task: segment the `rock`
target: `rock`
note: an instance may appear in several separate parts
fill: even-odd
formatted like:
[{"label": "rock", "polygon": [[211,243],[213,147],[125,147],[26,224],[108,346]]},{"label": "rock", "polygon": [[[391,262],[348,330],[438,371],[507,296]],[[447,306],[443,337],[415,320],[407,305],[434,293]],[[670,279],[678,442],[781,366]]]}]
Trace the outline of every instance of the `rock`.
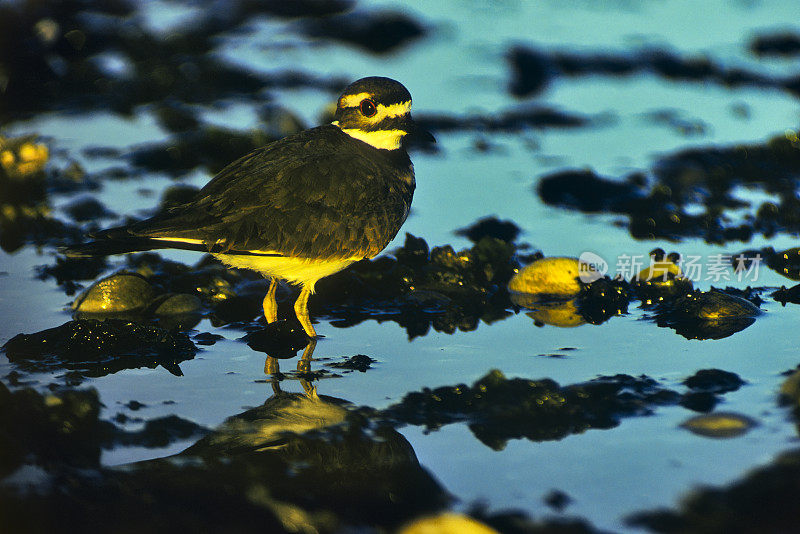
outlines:
[{"label": "rock", "polygon": [[60,326],[32,334],[19,334],[8,341],[3,347],[10,361],[27,368],[42,370],[59,369],[63,368],[77,370],[86,376],[100,376],[130,368],[163,366],[173,374],[180,375],[179,362],[193,358],[197,348],[185,334],[169,332],[161,328],[143,325],[119,319],[86,319],[70,321]]},{"label": "rock", "polygon": [[76,299],[72,306],[76,312],[94,314],[110,314],[124,312],[132,312],[144,310],[156,296],[156,292],[148,281],[143,277],[137,274],[122,272],[112,275],[96,282],[91,286]]},{"label": "rock", "polygon": [[695,434],[706,437],[715,438],[729,438],[738,437],[745,434],[752,428],[757,425],[756,421],[746,416],[740,414],[729,412],[718,412],[714,413],[695,416],[683,422],[680,426]]},{"label": "rock", "polygon": [[683,384],[692,390],[717,394],[731,392],[737,390],[746,383],[737,374],[717,369],[704,369],[698,371],[693,375],[683,381]]},{"label": "rock", "polygon": [[580,279],[581,273],[591,268],[585,264],[581,264],[577,258],[561,257],[547,257],[538,260],[523,268],[509,281],[508,288],[511,292],[539,297],[543,300],[549,298],[567,298],[576,296],[580,293],[582,286]]},{"label": "rock", "polygon": [[464,515],[450,512],[415,520],[399,530],[398,534],[499,534],[496,530],[476,520]]}]

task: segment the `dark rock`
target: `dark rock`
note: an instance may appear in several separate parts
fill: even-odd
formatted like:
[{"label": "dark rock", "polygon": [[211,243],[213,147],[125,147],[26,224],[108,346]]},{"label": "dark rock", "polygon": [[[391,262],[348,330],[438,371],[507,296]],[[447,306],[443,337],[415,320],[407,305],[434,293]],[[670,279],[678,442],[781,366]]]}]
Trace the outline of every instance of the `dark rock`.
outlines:
[{"label": "dark rock", "polygon": [[776,33],[756,36],[750,43],[750,51],[757,56],[793,56],[800,55],[800,35],[789,32],[780,32]]},{"label": "dark rock", "polygon": [[104,205],[96,199],[92,197],[81,197],[67,204],[64,209],[69,216],[76,222],[82,222],[93,221],[99,219],[116,217],[116,214],[106,209]]},{"label": "dark rock", "polygon": [[493,216],[480,219],[471,225],[467,227],[456,230],[456,235],[464,236],[474,243],[478,242],[485,237],[492,238],[511,243],[515,242],[520,234],[521,230],[516,224],[511,221],[501,221],[496,217]]},{"label": "dark rock", "polygon": [[540,197],[546,204],[571,208],[586,212],[629,212],[643,196],[640,186],[630,182],[619,182],[606,179],[591,171],[582,171],[562,171],[542,177],[539,181],[537,191]]},{"label": "dark rock", "polygon": [[173,374],[182,375],[177,363],[193,358],[197,349],[188,337],[181,333],[172,333],[157,327],[138,324],[119,319],[108,319],[101,321],[94,319],[70,321],[58,327],[49,329],[33,334],[19,334],[8,341],[3,347],[9,360],[27,369],[41,370],[64,369],[78,370],[85,376],[102,376],[125,369],[162,366]]},{"label": "dark rock", "polygon": [[558,490],[552,490],[547,493],[543,499],[546,504],[557,512],[560,512],[570,504],[574,500],[569,495],[562,491]]},{"label": "dark rock", "polygon": [[199,345],[208,346],[214,345],[218,341],[225,338],[218,334],[214,334],[207,332],[201,332],[193,337],[195,344]]},{"label": "dark rock", "polygon": [[400,12],[376,11],[357,11],[322,19],[308,20],[303,25],[303,31],[311,36],[332,39],[356,45],[372,53],[379,54],[391,52],[407,44],[424,36],[427,30],[422,24],[406,14]]},{"label": "dark rock", "polygon": [[309,343],[309,339],[298,322],[276,321],[258,329],[249,331],[242,339],[252,349],[259,352],[263,352],[269,356],[278,359],[286,359],[295,357],[298,351],[306,347]]},{"label": "dark rock", "polygon": [[680,404],[683,407],[696,412],[707,413],[712,411],[720,401],[718,397],[712,393],[704,391],[692,391],[683,395]]},{"label": "dark rock", "polygon": [[742,385],[747,384],[737,374],[717,369],[704,369],[698,371],[693,375],[684,380],[683,384],[689,388],[696,391],[714,393],[725,393],[738,390]]},{"label": "dark rock", "polygon": [[361,372],[366,372],[376,360],[368,356],[361,354],[360,354],[347,358],[343,361],[326,364],[327,366],[340,369],[353,370]]}]

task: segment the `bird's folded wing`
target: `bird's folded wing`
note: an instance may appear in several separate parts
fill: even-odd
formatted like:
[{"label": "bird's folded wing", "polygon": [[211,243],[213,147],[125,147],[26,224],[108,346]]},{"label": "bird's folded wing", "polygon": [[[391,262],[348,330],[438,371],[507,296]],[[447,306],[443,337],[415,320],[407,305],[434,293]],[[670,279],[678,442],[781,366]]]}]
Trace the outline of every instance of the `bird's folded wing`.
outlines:
[{"label": "bird's folded wing", "polygon": [[394,236],[405,218],[410,200],[404,192],[393,190],[373,161],[360,155],[298,150],[289,144],[282,153],[276,153],[272,145],[260,150],[269,150],[270,154],[256,152],[239,160],[224,170],[200,191],[195,199],[164,214],[131,226],[128,231],[133,235],[153,239],[203,243],[209,250],[213,248],[231,253],[238,252],[276,254],[324,259],[372,257],[383,249]]}]

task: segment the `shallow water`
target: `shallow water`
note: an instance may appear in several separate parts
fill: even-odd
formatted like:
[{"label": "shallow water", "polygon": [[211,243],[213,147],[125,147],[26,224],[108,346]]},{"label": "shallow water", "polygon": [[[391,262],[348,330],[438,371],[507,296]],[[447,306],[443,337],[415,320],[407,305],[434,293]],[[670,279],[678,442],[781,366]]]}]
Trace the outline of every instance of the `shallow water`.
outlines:
[{"label": "shallow water", "polygon": [[[700,369],[718,368],[738,374],[748,384],[725,396],[718,409],[750,416],[760,424],[741,438],[716,440],[694,435],[677,426],[695,413],[680,406],[657,407],[651,416],[623,418],[620,425],[610,430],[591,430],[556,441],[511,440],[498,452],[477,441],[465,424],[456,423],[428,433],[413,425],[400,428],[424,466],[459,500],[459,509],[483,502],[492,510],[520,509],[535,517],[559,515],[542,500],[554,488],[573,499],[562,513],[586,519],[598,528],[626,531],[625,517],[640,510],[674,505],[695,486],[728,484],[799,442],[788,412],[775,402],[784,372],[798,365],[794,328],[800,313],[796,305],[783,306],[767,297],[755,325],[722,340],[688,340],[648,320],[637,306],[601,325],[586,324],[575,328],[539,327],[523,311],[498,322],[451,335],[436,332],[411,340],[397,323],[371,321],[340,329],[320,317],[316,330],[325,336],[316,349],[315,360],[365,354],[378,361],[365,373],[351,372],[317,382],[319,393],[382,409],[401,400],[407,392],[474,381],[496,367],[509,377],[550,378],[564,385],[621,373],[654,377],[666,388],[684,391],[680,382]],[[588,127],[532,129],[513,133],[437,132],[439,153],[412,153],[418,182],[411,216],[387,251],[402,245],[407,231],[434,245],[451,244],[458,250],[469,243],[452,232],[490,214],[513,221],[524,231],[520,239],[551,256],[576,256],[588,250],[599,254],[613,266],[620,255],[643,255],[656,246],[702,257],[770,245],[778,250],[796,245],[796,236],[782,234],[745,243],[710,245],[698,239],[636,241],[610,214],[588,215],[544,205],[534,190],[539,177],[558,170],[588,168],[613,178],[648,169],[658,156],[689,147],[762,142],[798,125],[800,101],[778,89],[730,88],[703,82],[674,82],[645,73],[623,77],[599,76],[558,78],[541,95],[523,100],[598,119]],[[649,43],[778,76],[797,74],[800,60],[759,60],[747,52],[748,39],[761,30],[787,26],[797,13],[791,2],[714,0],[701,5],[686,1],[596,3],[592,2],[492,2],[409,1],[403,7],[433,28],[431,36],[387,56],[370,55],[350,46],[297,36],[290,23],[253,19],[250,33],[225,36],[220,53],[260,71],[293,67],[321,75],[387,75],[402,81],[414,96],[414,115],[446,112],[492,114],[521,103],[506,92],[511,75],[504,54],[512,43],[527,43],[554,50],[627,51]],[[204,319],[194,329],[225,337],[180,366],[184,376],[176,377],[161,368],[127,370],[83,383],[99,390],[105,420],[120,412],[149,419],[173,413],[211,428],[242,409],[260,404],[273,393],[264,373],[264,355],[239,342],[242,330],[214,327]],[[166,137],[145,106],[128,119],[109,113],[88,115],[46,114],[3,128],[5,136],[36,132],[50,143],[55,161],[77,160],[90,172],[119,164],[112,158],[87,158],[82,151],[93,146],[128,148]],[[12,254],[0,253],[0,344],[21,332],[31,333],[67,322],[70,299],[53,281],[38,281],[32,267],[53,262],[55,250],[28,246]],[[95,196],[119,215],[141,216],[156,203],[160,191],[174,182],[169,177],[152,172],[128,181],[107,181]],[[331,97],[322,90],[273,90],[275,100],[313,124]],[[165,449],[121,448],[104,452],[103,461],[111,466],[180,452],[192,442],[175,442]],[[209,121],[235,128],[254,127],[251,103],[230,101],[227,108],[207,111]],[[167,14],[176,13],[176,25],[193,10],[155,1],[143,12],[158,28],[169,28]],[[757,281],[700,281],[698,286],[791,286],[791,282],[762,267]],[[652,119],[651,112],[674,109],[678,116],[705,126],[693,136]],[[63,380],[62,373],[29,376],[38,388]],[[199,258],[188,252],[167,252],[163,256],[192,264]],[[200,186],[209,176],[198,169],[187,174],[184,181]],[[736,193],[746,200],[762,199],[763,193],[743,188]],[[0,377],[15,368],[0,354]],[[136,413],[123,406],[133,399],[147,406]],[[62,194],[51,199],[58,208],[73,198]],[[301,392],[299,384],[286,379],[281,388]],[[486,140],[491,150],[476,151],[476,140]],[[294,369],[295,360],[283,360],[282,371]],[[367,8],[396,4],[361,2]],[[734,112],[745,105],[746,117]]]}]

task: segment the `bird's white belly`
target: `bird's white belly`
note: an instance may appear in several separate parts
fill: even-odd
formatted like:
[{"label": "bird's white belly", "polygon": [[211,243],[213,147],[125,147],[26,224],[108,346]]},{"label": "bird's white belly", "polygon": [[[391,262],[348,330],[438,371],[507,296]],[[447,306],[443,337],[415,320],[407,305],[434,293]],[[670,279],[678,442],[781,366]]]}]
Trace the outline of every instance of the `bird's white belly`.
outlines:
[{"label": "bird's white belly", "polygon": [[320,279],[340,271],[361,258],[353,258],[322,260],[281,256],[240,255],[233,254],[214,253],[214,256],[228,266],[258,271],[264,275],[270,277],[283,279],[295,284],[301,284],[313,292],[315,283]]}]

